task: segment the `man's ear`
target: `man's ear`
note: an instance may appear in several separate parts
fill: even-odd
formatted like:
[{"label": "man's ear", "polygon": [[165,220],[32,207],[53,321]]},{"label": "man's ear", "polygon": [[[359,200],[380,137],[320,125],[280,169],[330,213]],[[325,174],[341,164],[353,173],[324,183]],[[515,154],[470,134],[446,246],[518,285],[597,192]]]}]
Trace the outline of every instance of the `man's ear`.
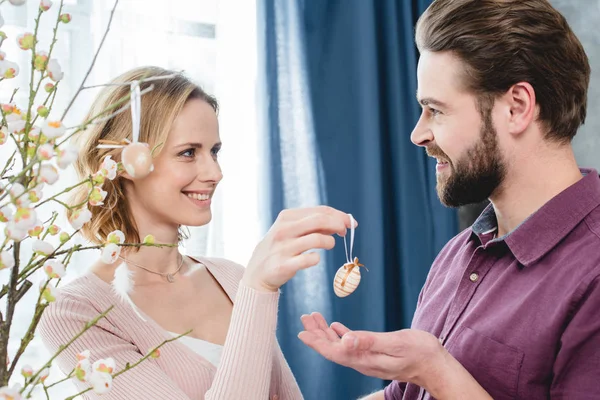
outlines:
[{"label": "man's ear", "polygon": [[512,86],[505,94],[505,99],[507,102],[510,114],[508,122],[509,134],[517,136],[523,132],[535,121],[537,114],[537,107],[535,91],[531,84],[523,81]]}]

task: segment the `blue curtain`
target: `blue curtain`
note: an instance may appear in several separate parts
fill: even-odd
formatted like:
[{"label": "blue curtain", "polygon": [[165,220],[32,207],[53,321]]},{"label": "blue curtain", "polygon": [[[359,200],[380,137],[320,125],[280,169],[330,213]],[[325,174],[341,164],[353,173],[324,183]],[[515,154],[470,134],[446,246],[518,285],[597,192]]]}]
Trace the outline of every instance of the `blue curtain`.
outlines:
[{"label": "blue curtain", "polygon": [[266,222],[271,223],[282,208],[318,204],[327,204],[353,214],[360,223],[353,252],[370,271],[362,270],[362,282],[355,293],[344,299],[337,298],[332,291],[333,275],[345,261],[343,241],[339,239],[335,249],[323,255],[322,265],[298,275],[282,289],[278,337],[286,357],[307,399],[352,399],[381,388],[386,383],[328,362],[303,345],[296,337],[301,328],[299,318],[302,313],[322,312],[329,321],[340,321],[352,329],[390,331],[410,326],[418,295],[434,258],[444,244],[457,233],[457,213],[440,205],[435,190],[435,165],[422,150],[411,143],[409,137],[421,111],[415,99],[417,51],[414,45],[414,23],[429,4],[429,0],[347,0],[341,1],[259,0],[259,17],[263,97],[266,111],[264,118],[266,172]]}]

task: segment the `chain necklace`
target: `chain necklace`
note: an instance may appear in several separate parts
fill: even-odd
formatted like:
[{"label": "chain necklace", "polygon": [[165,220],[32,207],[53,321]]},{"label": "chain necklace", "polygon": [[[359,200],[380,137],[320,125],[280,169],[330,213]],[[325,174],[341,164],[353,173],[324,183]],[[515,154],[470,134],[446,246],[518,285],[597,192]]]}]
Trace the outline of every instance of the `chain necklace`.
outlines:
[{"label": "chain necklace", "polygon": [[181,260],[178,267],[176,271],[172,273],[162,273],[154,271],[151,270],[146,267],[143,266],[135,263],[121,256],[118,257],[128,264],[130,264],[137,267],[145,270],[148,272],[155,274],[160,275],[166,278],[166,279],[169,283],[173,283],[175,280],[174,276],[178,273],[183,265],[184,259],[183,255],[182,257],[181,255]]}]

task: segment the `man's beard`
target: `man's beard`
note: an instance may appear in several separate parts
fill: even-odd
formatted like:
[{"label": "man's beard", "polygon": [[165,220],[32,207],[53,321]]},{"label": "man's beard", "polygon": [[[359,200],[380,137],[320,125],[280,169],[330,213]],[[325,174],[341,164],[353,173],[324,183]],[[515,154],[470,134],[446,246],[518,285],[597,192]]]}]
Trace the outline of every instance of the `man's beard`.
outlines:
[{"label": "man's beard", "polygon": [[506,171],[505,164],[501,155],[497,140],[497,134],[491,119],[491,111],[483,119],[483,125],[481,130],[480,139],[461,159],[454,164],[449,158],[438,146],[427,148],[428,155],[447,161],[450,168],[448,175],[442,173],[437,175],[437,191],[441,202],[447,207],[458,207],[469,204],[479,203],[490,197],[503,181]]}]

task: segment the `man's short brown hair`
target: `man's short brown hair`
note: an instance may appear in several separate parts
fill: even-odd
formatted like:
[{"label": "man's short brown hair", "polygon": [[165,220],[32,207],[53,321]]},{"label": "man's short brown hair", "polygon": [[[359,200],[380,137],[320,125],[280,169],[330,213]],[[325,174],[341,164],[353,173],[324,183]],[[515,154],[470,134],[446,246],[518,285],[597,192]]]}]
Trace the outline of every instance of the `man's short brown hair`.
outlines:
[{"label": "man's short brown hair", "polygon": [[545,0],[435,0],[420,18],[416,28],[416,42],[420,51],[444,52],[449,51],[458,56],[466,65],[464,83],[468,89],[478,96],[480,104],[488,103],[507,91],[513,85],[520,82],[528,82],[534,88],[539,109],[539,119],[546,131],[546,138],[557,141],[570,142],[586,119],[587,93],[590,76],[590,68],[587,56],[582,45],[569,26],[565,18]]}]

